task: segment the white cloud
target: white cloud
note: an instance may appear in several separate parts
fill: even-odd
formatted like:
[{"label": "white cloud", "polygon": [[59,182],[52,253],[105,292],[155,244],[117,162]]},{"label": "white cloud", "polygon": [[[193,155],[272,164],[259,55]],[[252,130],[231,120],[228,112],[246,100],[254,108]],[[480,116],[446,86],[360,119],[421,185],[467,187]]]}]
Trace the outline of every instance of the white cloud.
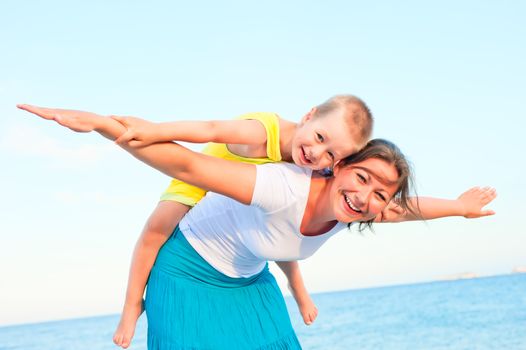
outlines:
[{"label": "white cloud", "polygon": [[119,194],[120,195],[109,194],[97,191],[91,192],[75,192],[63,191],[55,194],[55,199],[66,204],[73,204],[80,203],[88,205],[95,204],[104,204],[115,207],[129,207],[131,203],[151,203],[154,196],[146,194],[142,195],[136,194],[125,195]]},{"label": "white cloud", "polygon": [[101,159],[110,155],[116,154],[118,150],[116,146],[110,143],[92,144],[83,144],[78,146],[64,145],[57,140],[44,133],[38,128],[22,124],[18,124],[6,128],[0,140],[0,149],[8,152],[11,154],[47,158],[64,166],[68,166],[91,165]]}]

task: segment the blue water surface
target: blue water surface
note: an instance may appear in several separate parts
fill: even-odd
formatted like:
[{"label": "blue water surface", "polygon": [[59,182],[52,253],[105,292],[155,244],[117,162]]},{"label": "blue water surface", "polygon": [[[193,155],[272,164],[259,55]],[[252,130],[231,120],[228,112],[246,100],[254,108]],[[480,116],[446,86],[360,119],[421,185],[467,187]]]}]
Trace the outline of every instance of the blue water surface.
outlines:
[{"label": "blue water surface", "polygon": [[[526,273],[467,280],[451,281],[326,293],[312,295],[319,309],[318,320],[311,326],[304,325],[293,301],[289,297],[287,301],[293,323],[304,349],[390,349],[394,350],[405,349],[481,349],[511,349],[526,350]],[[37,350],[88,349],[93,350],[118,349],[111,341],[113,331],[118,321],[118,315],[97,317],[4,327],[0,328],[0,350]],[[136,334],[131,349],[146,349],[146,321],[144,315],[139,321]]]}]

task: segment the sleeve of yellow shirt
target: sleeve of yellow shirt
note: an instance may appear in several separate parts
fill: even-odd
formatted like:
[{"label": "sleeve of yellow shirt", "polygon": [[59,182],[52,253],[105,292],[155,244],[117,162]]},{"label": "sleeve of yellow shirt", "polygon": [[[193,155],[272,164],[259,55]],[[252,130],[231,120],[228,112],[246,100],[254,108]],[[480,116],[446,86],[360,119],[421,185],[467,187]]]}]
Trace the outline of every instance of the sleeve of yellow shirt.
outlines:
[{"label": "sleeve of yellow shirt", "polygon": [[[205,154],[225,159],[245,162],[255,164],[261,164],[281,161],[279,124],[279,118],[277,114],[273,113],[258,112],[245,114],[236,119],[243,119],[258,120],[264,125],[267,136],[267,158],[247,158],[236,155],[230,152],[225,144],[209,143],[202,152]],[[202,199],[206,192],[205,190],[185,183],[174,178],[168,187],[161,196],[160,201],[175,201],[189,206],[193,206]]]}]

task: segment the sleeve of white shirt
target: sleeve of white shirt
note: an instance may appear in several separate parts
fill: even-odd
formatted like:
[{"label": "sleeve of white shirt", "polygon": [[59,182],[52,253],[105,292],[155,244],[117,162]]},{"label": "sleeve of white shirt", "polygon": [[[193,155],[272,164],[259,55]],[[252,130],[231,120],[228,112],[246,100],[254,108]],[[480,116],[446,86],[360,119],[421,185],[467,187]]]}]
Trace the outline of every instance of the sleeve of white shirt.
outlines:
[{"label": "sleeve of white shirt", "polygon": [[251,205],[256,206],[267,212],[271,212],[281,209],[293,200],[295,196],[294,189],[296,180],[290,164],[283,163],[271,163],[256,166],[256,180]]}]

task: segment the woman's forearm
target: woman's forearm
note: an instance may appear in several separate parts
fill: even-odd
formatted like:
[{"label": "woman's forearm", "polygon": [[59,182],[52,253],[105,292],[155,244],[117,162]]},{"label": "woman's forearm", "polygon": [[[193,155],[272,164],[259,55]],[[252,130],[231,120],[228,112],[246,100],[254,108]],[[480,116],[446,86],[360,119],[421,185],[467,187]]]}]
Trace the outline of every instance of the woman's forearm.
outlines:
[{"label": "woman's forearm", "polygon": [[420,220],[428,220],[452,216],[463,216],[464,211],[462,205],[456,200],[452,200],[427,197],[414,197],[409,199],[410,205],[413,210],[412,212],[401,207],[393,201],[382,211],[381,216],[378,222],[390,223]]},{"label": "woman's forearm", "polygon": [[111,118],[95,114],[93,114],[94,131],[98,132],[98,133],[107,138],[113,141],[126,132],[126,127],[117,121]]},{"label": "woman's forearm", "polygon": [[406,211],[401,218],[401,221],[428,220],[453,216],[465,216],[465,209],[462,204],[462,203],[455,199],[454,200],[428,197],[414,197],[409,200],[414,211],[414,213]]},{"label": "woman's forearm", "polygon": [[[183,173],[187,172],[188,167],[191,162],[193,152],[170,142],[159,143],[139,148],[132,148],[124,145],[122,148],[143,162],[171,177],[180,178]],[[94,127],[94,131],[111,140],[115,140],[125,132],[126,128],[119,122],[111,118],[91,113],[91,117]]]}]

